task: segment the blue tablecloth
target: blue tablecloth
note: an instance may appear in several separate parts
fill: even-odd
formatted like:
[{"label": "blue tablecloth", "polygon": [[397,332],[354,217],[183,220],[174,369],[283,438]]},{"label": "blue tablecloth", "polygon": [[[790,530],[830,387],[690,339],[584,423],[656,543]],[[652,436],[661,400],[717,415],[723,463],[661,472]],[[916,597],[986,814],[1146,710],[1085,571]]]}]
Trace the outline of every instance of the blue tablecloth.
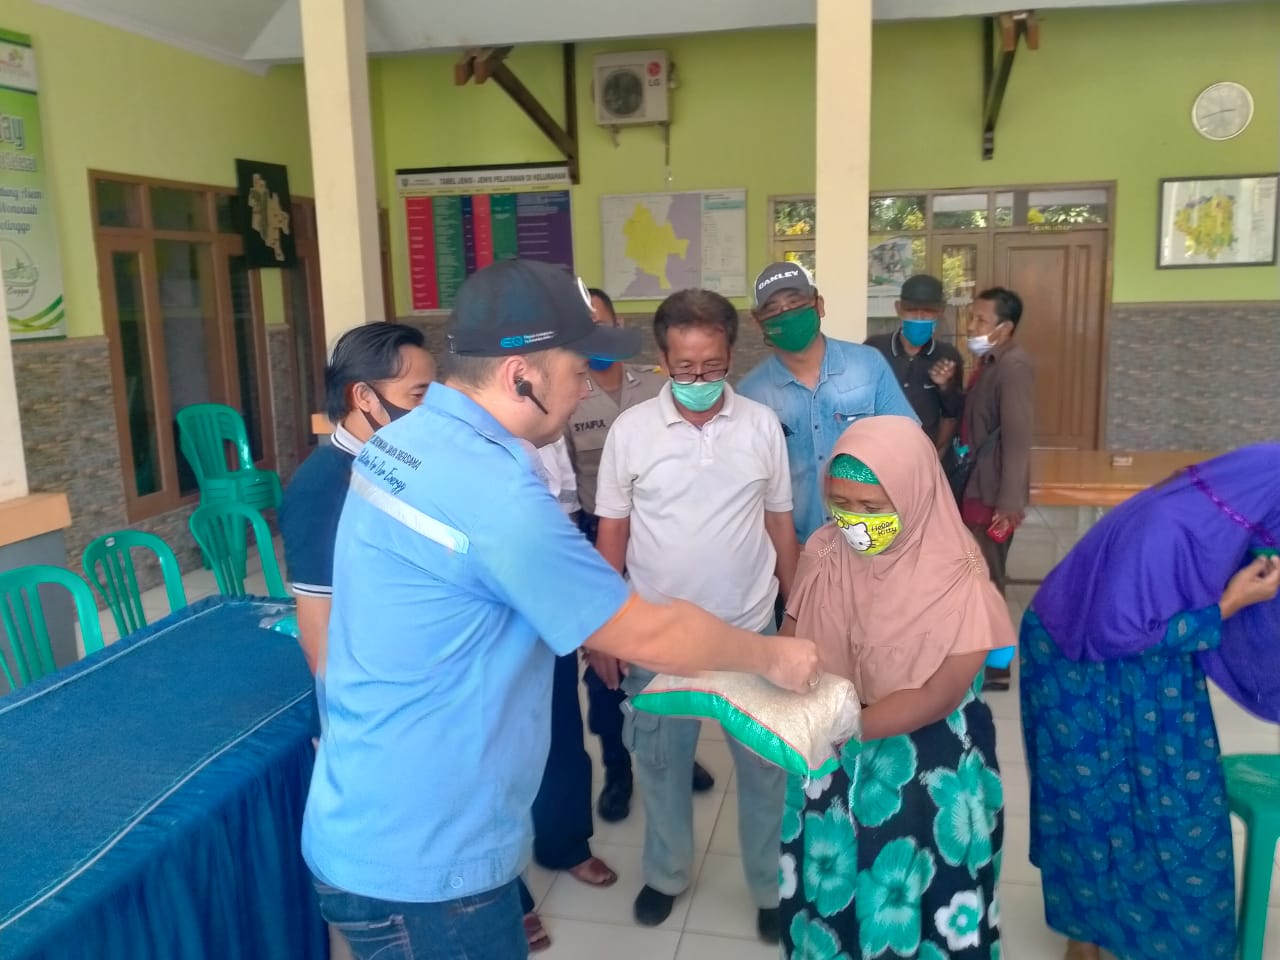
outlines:
[{"label": "blue tablecloth", "polygon": [[299,850],[301,821],[313,760],[314,703],[311,678],[296,641],[267,627],[290,607],[275,600],[205,600],[28,688],[0,699],[0,958],[189,959],[258,958],[269,960],[324,960],[328,939]]}]

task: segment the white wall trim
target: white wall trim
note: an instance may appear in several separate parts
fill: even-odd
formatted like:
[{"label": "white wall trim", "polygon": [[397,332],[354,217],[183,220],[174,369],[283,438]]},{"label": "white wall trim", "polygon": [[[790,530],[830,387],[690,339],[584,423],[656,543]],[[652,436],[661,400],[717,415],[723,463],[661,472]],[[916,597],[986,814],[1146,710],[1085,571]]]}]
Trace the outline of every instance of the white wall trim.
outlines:
[{"label": "white wall trim", "polygon": [[272,63],[250,61],[230,51],[158,27],[152,24],[112,11],[103,11],[91,0],[34,0],[36,3],[150,39],[258,76],[266,76]]}]

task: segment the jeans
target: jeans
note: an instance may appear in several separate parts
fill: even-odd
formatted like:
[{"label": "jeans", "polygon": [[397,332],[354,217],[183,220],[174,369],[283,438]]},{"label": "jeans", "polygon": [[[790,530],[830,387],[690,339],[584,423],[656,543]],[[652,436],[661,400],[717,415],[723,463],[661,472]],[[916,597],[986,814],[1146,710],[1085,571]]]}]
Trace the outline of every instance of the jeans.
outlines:
[{"label": "jeans", "polygon": [[[627,736],[635,758],[636,775],[646,814],[643,868],[645,885],[670,896],[677,896],[691,886],[694,861],[692,774],[701,720],[673,718],[632,710],[626,720]],[[781,847],[780,832],[785,803],[786,773],[763,760],[731,737],[726,738],[734,761],[739,802],[739,841],[747,884],[757,908],[773,908],[779,905],[778,867]],[[640,691],[654,675],[633,666],[625,684],[629,693]],[[773,635],[772,625],[762,633]]]},{"label": "jeans", "polygon": [[528,943],[523,928],[518,890],[515,881],[482,894],[439,903],[395,903],[352,894],[315,880],[322,915],[349,943],[354,960],[524,960],[528,954]]}]

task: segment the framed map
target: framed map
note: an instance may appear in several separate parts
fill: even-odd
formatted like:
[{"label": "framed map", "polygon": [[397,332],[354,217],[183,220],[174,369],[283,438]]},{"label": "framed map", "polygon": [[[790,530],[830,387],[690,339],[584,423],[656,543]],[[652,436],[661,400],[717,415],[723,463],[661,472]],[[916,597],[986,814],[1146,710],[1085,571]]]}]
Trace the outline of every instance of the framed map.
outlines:
[{"label": "framed map", "polygon": [[1277,216],[1280,173],[1211,178],[1169,178],[1160,180],[1159,221],[1157,269],[1264,265],[1277,263]]},{"label": "framed map", "polygon": [[746,212],[746,190],[726,190],[605,196],[601,198],[601,225],[605,287],[617,301],[662,299],[677,290],[699,287],[730,297],[747,295]]}]

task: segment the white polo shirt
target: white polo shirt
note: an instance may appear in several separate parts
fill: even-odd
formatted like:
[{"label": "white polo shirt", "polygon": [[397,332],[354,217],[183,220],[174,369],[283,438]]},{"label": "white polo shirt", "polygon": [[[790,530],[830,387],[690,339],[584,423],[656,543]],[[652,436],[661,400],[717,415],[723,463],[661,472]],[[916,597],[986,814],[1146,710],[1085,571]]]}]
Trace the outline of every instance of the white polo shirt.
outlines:
[{"label": "white polo shirt", "polygon": [[699,430],[680,415],[668,382],[657,397],[622,412],[608,433],[599,471],[595,513],[602,518],[631,519],[626,562],[632,585],[641,596],[656,603],[675,598],[693,602],[737,627],[762,631],[774,617],[776,552],[764,526],[764,513],[792,510],[792,490],[784,437],[778,417],[767,407],[735,393],[727,384],[723,409]]}]

